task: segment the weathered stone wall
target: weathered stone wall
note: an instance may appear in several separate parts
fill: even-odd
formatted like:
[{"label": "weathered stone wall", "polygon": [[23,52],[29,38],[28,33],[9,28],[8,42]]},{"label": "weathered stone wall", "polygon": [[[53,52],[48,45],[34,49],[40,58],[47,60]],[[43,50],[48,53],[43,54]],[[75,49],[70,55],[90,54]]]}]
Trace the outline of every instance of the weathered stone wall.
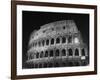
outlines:
[{"label": "weathered stone wall", "polygon": [[72,20],[61,20],[63,21],[58,21],[54,22],[41,26],[41,28],[37,31],[33,31],[30,37],[29,46],[29,50],[27,52],[28,57],[27,64],[30,65],[32,66],[30,67],[36,67],[34,68],[43,67],[51,67],[68,66],[76,66],[87,65],[88,63],[88,52],[86,44],[83,42],[82,37],[80,31],[78,31],[77,27],[74,21]]}]

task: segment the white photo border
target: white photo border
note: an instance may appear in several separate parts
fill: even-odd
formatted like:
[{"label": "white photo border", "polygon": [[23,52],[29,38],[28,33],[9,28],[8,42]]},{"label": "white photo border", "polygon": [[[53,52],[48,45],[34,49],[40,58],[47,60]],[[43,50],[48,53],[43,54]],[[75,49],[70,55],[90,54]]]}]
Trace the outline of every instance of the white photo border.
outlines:
[{"label": "white photo border", "polygon": [[[94,71],[94,9],[90,9],[76,8],[70,8],[54,7],[41,6],[27,5],[17,5],[17,54],[16,52],[17,56],[17,75],[29,75],[44,74],[59,73],[68,73],[79,72]],[[90,62],[88,66],[71,67],[69,67],[55,68],[51,68],[35,69],[36,68],[32,69],[22,69],[22,13],[23,9],[25,11],[36,11],[47,12],[51,12],[66,13],[76,13],[85,14],[89,14],[89,28],[90,26],[89,33],[89,41],[90,39],[89,43],[89,47],[90,45],[89,50],[90,57],[89,60]]]}]

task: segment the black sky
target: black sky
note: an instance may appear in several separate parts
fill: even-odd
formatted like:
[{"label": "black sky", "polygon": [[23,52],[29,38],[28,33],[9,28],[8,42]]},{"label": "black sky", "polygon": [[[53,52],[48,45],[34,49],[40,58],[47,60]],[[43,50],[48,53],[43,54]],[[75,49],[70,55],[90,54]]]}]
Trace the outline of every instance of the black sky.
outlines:
[{"label": "black sky", "polygon": [[87,14],[82,14],[68,13],[60,13],[46,12],[27,11],[22,11],[22,37],[23,35],[22,42],[23,47],[22,45],[22,47],[23,51],[22,49],[23,57],[22,59],[23,65],[24,68],[24,63],[27,57],[26,56],[28,46],[29,38],[30,35],[32,31],[37,30],[41,27],[39,26],[41,26],[48,23],[61,20],[74,20],[76,24],[79,31],[81,32],[84,42],[88,44],[86,45],[89,45],[89,15]]}]

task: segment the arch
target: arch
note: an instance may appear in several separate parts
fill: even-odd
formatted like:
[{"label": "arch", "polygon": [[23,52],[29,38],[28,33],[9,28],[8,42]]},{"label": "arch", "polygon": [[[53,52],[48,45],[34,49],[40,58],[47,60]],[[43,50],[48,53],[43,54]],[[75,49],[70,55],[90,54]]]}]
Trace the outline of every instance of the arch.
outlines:
[{"label": "arch", "polygon": [[67,27],[63,26],[63,30],[64,29]]},{"label": "arch", "polygon": [[62,56],[66,56],[66,50],[64,49],[62,49]]},{"label": "arch", "polygon": [[48,51],[45,51],[45,57],[48,57]]},{"label": "arch", "polygon": [[46,40],[46,45],[49,45],[49,39]]},{"label": "arch", "polygon": [[44,47],[44,42],[45,42],[43,39],[42,44]]},{"label": "arch", "polygon": [[39,58],[39,53],[37,51],[36,56],[36,58]]},{"label": "arch", "polygon": [[40,54],[40,58],[44,57],[43,56],[43,50]]},{"label": "arch", "polygon": [[55,56],[59,56],[59,49],[57,49],[55,53]]},{"label": "arch", "polygon": [[50,50],[50,57],[53,57],[53,50]]},{"label": "arch", "polygon": [[51,28],[52,31],[54,31],[54,28]]},{"label": "arch", "polygon": [[38,45],[39,46],[41,46],[41,42],[39,40]]},{"label": "arch", "polygon": [[71,43],[72,41],[72,36],[69,36],[68,39],[68,43]]},{"label": "arch", "polygon": [[35,48],[37,46],[37,42],[35,42],[34,44]]},{"label": "arch", "polygon": [[66,38],[64,37],[62,37],[62,43],[66,43]]},{"label": "arch", "polygon": [[85,51],[83,47],[82,52],[82,56],[85,56]]},{"label": "arch", "polygon": [[47,32],[45,31],[47,30],[43,30],[43,33]]},{"label": "arch", "polygon": [[77,49],[75,49],[75,56],[79,56],[79,50]]},{"label": "arch", "polygon": [[60,43],[60,38],[56,38],[56,43]]},{"label": "arch", "polygon": [[72,56],[73,54],[73,52],[71,48],[67,50],[69,51],[68,52],[69,56]]},{"label": "arch", "polygon": [[54,38],[52,38],[51,41],[51,45],[54,44]]}]

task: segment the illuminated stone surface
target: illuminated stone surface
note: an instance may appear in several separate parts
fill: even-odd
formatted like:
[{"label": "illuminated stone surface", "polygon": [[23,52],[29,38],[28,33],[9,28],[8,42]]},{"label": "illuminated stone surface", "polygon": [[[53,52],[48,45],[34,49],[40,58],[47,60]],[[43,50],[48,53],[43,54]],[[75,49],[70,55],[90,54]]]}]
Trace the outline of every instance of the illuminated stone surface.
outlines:
[{"label": "illuminated stone surface", "polygon": [[31,34],[28,47],[29,47],[28,52],[27,50],[27,55],[28,57],[27,62],[26,62],[29,68],[38,68],[55,67],[63,67],[67,66],[65,67],[74,66],[85,66],[89,64],[88,59],[88,52],[87,45],[83,42],[81,34],[79,30],[78,30],[76,25],[74,21],[72,20],[61,20],[63,21],[58,21],[46,24],[40,27],[40,29],[36,31],[35,29]]}]

